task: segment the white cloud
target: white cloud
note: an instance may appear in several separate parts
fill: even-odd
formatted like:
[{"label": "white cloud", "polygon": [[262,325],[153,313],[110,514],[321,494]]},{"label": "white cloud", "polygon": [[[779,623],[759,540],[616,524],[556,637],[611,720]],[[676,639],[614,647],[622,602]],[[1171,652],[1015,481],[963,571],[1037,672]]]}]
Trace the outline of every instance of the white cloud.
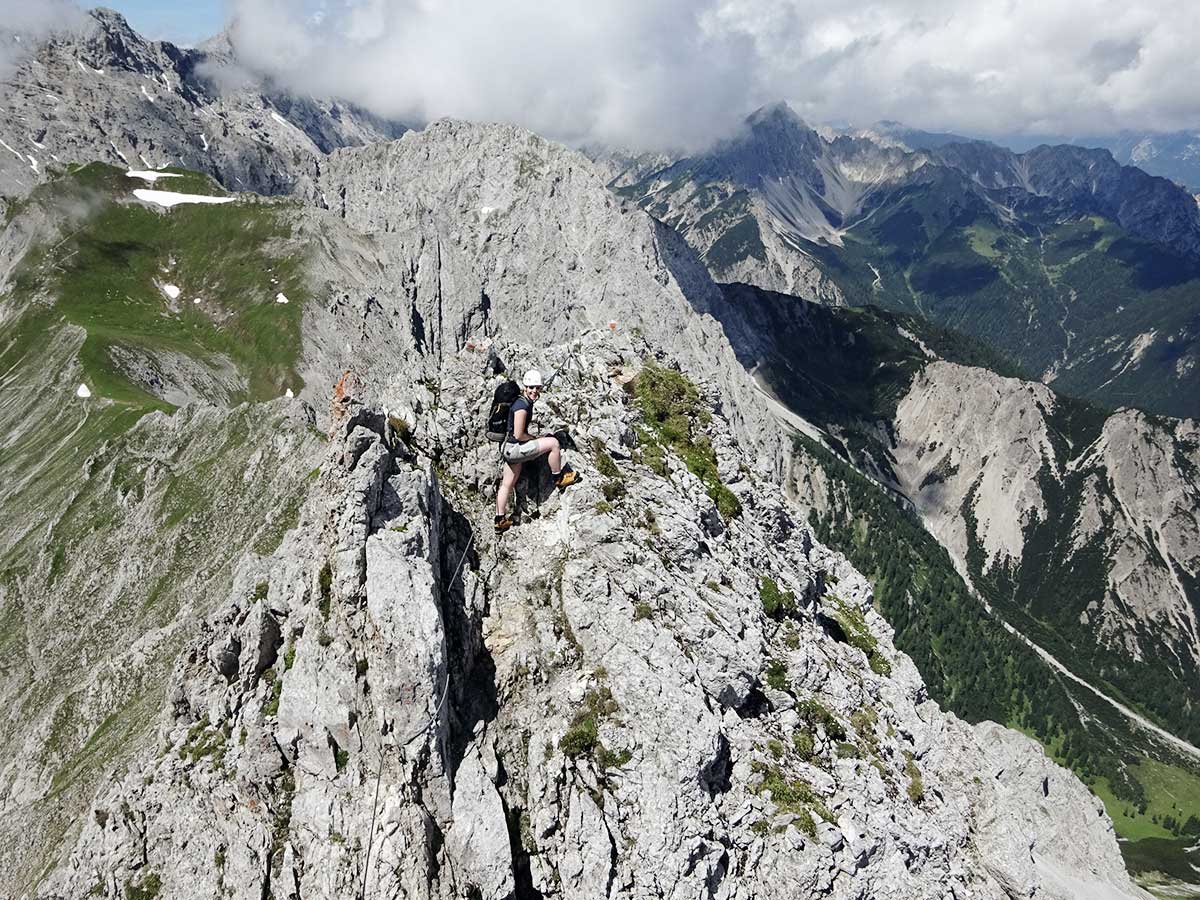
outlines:
[{"label": "white cloud", "polygon": [[742,35],[709,32],[705,7],[688,0],[557,0],[513,0],[491,3],[457,0],[348,0],[323,5],[319,25],[311,8],[279,0],[238,0],[231,37],[244,61],[306,92],[338,94],[383,114],[411,121],[450,115],[474,120],[515,120],[540,132],[571,141],[599,138],[617,143],[639,143],[667,132],[671,139],[694,146],[738,120],[752,101],[749,78],[737,73],[742,55],[754,50]]},{"label": "white cloud", "polygon": [[635,147],[696,146],[730,130],[745,112],[762,103],[785,98],[809,120],[869,122],[889,117],[920,127],[996,134],[1022,131],[1091,134],[1126,128],[1165,129],[1200,127],[1200,5],[1160,0],[898,0],[891,2],[848,0],[557,0],[233,0],[234,40],[246,63],[304,91],[344,96],[387,116],[420,121],[447,115],[483,120],[510,120],[568,142],[598,141]]},{"label": "white cloud", "polygon": [[5,78],[24,53],[28,52],[33,43],[54,31],[76,27],[83,21],[83,13],[76,4],[66,0],[0,0],[0,78]]}]

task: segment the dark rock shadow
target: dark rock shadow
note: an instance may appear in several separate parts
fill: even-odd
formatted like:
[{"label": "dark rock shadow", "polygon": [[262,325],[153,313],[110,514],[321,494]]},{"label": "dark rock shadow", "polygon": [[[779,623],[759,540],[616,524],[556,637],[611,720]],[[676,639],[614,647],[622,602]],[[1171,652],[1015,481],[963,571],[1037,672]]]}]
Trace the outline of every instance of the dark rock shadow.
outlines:
[{"label": "dark rock shadow", "polygon": [[480,566],[479,543],[468,518],[443,500],[440,564],[440,579],[442,587],[442,612],[447,644],[447,663],[450,674],[449,697],[449,736],[447,741],[445,766],[452,779],[478,726],[493,721],[498,711],[495,664],[483,640],[482,621],[487,612],[488,600],[483,580],[474,580],[474,590],[468,593],[465,576],[467,570],[478,571]]},{"label": "dark rock shadow", "polygon": [[[557,491],[547,458],[543,456],[524,464],[521,475],[516,485],[513,507],[518,521],[535,519],[541,516],[541,507],[549,501]],[[575,484],[583,480],[581,475]]]}]

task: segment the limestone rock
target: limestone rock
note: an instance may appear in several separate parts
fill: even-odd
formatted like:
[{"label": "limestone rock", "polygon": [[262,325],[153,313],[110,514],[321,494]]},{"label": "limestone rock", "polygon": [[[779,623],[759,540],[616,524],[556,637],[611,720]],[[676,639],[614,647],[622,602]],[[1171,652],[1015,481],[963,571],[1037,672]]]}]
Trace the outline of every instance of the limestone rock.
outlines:
[{"label": "limestone rock", "polygon": [[[369,406],[332,442],[298,527],[273,555],[270,573],[331,565],[327,594],[291,580],[295,595],[271,607],[286,643],[273,668],[226,683],[198,653],[228,621],[262,622],[262,601],[236,588],[191,657],[176,669],[172,718],[163,728],[170,753],[144,755],[126,777],[101,790],[94,807],[122,814],[91,819],[38,896],[77,897],[97,884],[108,897],[153,875],[164,897],[189,897],[205,891],[334,898],[368,888],[387,896],[502,898],[537,890],[545,897],[785,898],[807,890],[840,898],[956,896],[1141,897],[1122,870],[1111,825],[1087,790],[1025,738],[989,723],[971,729],[927,700],[919,677],[871,606],[870,583],[814,538],[769,480],[743,475],[741,515],[725,515],[716,535],[701,524],[711,505],[706,486],[683,464],[655,470],[633,454],[614,465],[624,490],[604,507],[596,437],[631,430],[639,454],[652,450],[643,411],[608,371],[614,356],[632,373],[656,358],[601,329],[542,353],[556,376],[546,402],[569,411],[580,483],[559,494],[535,471],[520,485],[521,522],[501,539],[490,534],[490,512],[474,478],[477,408],[491,393],[470,351],[445,365],[451,403],[427,410],[412,424],[443,451],[437,460],[395,442]],[[835,609],[860,616],[890,674],[820,619]],[[713,404],[707,434],[721,471],[739,472],[743,451]],[[809,601],[768,616],[759,594],[767,574]],[[383,403],[412,389],[399,378],[384,389]],[[526,359],[528,347],[499,345],[504,360]],[[697,397],[718,396],[702,383]]]}]

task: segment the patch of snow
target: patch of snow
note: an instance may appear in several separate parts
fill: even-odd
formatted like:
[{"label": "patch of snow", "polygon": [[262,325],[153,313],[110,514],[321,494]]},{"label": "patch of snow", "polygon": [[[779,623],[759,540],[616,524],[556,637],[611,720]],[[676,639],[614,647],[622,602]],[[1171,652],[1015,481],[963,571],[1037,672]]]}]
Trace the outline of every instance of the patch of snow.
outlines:
[{"label": "patch of snow", "polygon": [[20,152],[16,150],[0,138],[0,146],[2,146],[23,161],[24,161],[24,156]]},{"label": "patch of snow", "polygon": [[481,223],[486,221],[493,212],[495,212],[495,208],[488,206],[482,206],[479,211],[480,219]]},{"label": "patch of snow", "polygon": [[167,208],[185,204],[221,204],[233,202],[237,198],[185,194],[163,191],[143,189],[136,189],[133,193],[137,199]]},{"label": "patch of snow", "polygon": [[153,169],[154,168],[150,162],[146,158],[143,154],[139,154],[139,158],[143,164],[149,169]]},{"label": "patch of snow", "polygon": [[173,300],[178,299],[181,293],[181,289],[177,286],[172,284],[164,284],[160,287],[162,291],[169,299]]},{"label": "patch of snow", "polygon": [[1129,361],[1129,365],[1134,365],[1138,364],[1154,341],[1157,333],[1155,329],[1137,336],[1131,344],[1131,356]]},{"label": "patch of snow", "polygon": [[201,303],[202,301],[200,297],[197,297],[193,299],[193,304],[197,305]]},{"label": "patch of snow", "polygon": [[141,92],[146,99],[153,104],[155,101],[155,97],[150,94],[144,84],[141,87]]},{"label": "patch of snow", "polygon": [[281,292],[275,296],[275,302],[279,304],[285,304],[289,303],[289,299]]},{"label": "patch of snow", "polygon": [[209,145],[207,141],[206,135],[201,131],[200,137],[203,145],[203,149],[207,152],[209,149]]},{"label": "patch of snow", "polygon": [[40,143],[31,136],[30,135],[29,140],[32,145],[41,150],[45,150],[45,145],[42,143]]},{"label": "patch of snow", "polygon": [[270,115],[272,119],[281,124],[286,126],[291,124],[284,118],[278,112],[272,111]]},{"label": "patch of snow", "polygon": [[154,171],[130,170],[125,173],[127,177],[137,178],[152,184],[161,178],[183,177],[180,174]]},{"label": "patch of snow", "polygon": [[91,397],[91,392],[86,384],[81,383],[76,390],[76,395],[77,397],[86,399]]},{"label": "patch of snow", "polygon": [[31,156],[28,156],[29,163],[34,173],[37,174],[39,173],[39,164],[35,157]]},{"label": "patch of snow", "polygon": [[86,66],[82,61],[77,59],[76,62],[80,69],[86,74],[104,75],[104,70],[100,69],[95,69],[89,66]]},{"label": "patch of snow", "polygon": [[114,142],[110,140],[110,145],[112,148],[120,157],[128,165],[128,160],[126,156],[123,152],[118,149]]},{"label": "patch of snow", "polygon": [[[1130,355],[1123,365],[1119,359],[1112,366],[1110,370],[1115,373],[1097,388],[1098,390],[1108,386],[1132,367],[1137,366],[1147,351],[1154,342],[1157,335],[1157,330],[1152,330],[1137,336],[1131,341],[1128,347]],[[1107,346],[1115,338],[1110,338],[1104,342]]]},{"label": "patch of snow", "polygon": [[902,326],[898,326],[897,331],[901,336],[917,345],[927,359],[937,359],[936,355],[922,340],[909,330]]},{"label": "patch of snow", "polygon": [[285,393],[285,397],[289,399],[294,398],[294,393],[292,389],[288,388]]}]

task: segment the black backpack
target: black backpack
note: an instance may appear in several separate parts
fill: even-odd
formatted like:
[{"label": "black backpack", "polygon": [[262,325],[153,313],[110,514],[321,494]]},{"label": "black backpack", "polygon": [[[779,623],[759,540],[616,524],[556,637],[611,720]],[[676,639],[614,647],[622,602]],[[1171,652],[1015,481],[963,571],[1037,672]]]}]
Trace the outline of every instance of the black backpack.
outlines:
[{"label": "black backpack", "polygon": [[498,385],[495,389],[486,428],[486,435],[489,441],[502,442],[506,439],[508,432],[508,419],[511,406],[520,396],[520,389],[515,381],[507,380]]}]

